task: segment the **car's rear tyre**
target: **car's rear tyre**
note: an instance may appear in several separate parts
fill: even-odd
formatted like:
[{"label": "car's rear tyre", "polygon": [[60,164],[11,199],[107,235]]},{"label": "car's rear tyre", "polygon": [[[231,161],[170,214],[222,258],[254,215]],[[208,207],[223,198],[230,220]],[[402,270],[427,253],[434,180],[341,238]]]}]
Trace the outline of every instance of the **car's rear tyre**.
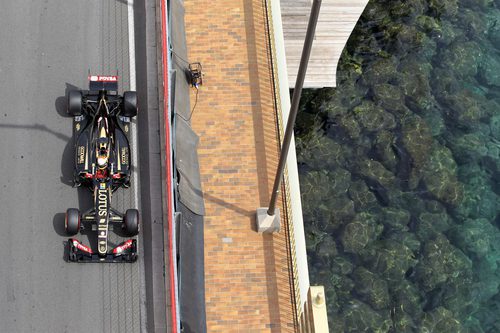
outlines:
[{"label": "car's rear tyre", "polygon": [[122,111],[121,115],[127,117],[132,117],[136,116],[138,111],[137,104],[137,93],[134,91],[125,91],[123,95]]},{"label": "car's rear tyre", "polygon": [[134,236],[138,234],[139,230],[139,213],[137,209],[128,209],[125,214],[123,224],[123,228],[125,232],[128,236]]},{"label": "car's rear tyre", "polygon": [[69,115],[74,116],[80,116],[82,113],[82,95],[81,91],[69,91],[68,94],[68,107],[67,111]]},{"label": "car's rear tyre", "polygon": [[66,213],[65,220],[65,230],[68,235],[74,235],[78,233],[80,229],[81,221],[81,215],[79,210],[75,208],[69,208]]}]

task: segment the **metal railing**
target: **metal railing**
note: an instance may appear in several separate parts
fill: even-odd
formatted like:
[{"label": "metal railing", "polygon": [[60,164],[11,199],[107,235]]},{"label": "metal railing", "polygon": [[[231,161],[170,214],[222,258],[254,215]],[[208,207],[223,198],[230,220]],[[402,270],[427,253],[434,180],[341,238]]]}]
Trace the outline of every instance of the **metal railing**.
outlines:
[{"label": "metal railing", "polygon": [[[289,270],[290,284],[294,317],[294,328],[296,332],[305,333],[319,333],[328,332],[328,325],[326,307],[326,302],[323,287],[319,286],[315,287],[309,287],[307,300],[302,301],[299,282],[299,277],[297,261],[294,229],[294,222],[291,204],[292,204],[288,169],[285,165],[282,186],[283,215],[289,261]],[[272,79],[272,86],[274,97],[274,103],[278,128],[279,143],[281,148],[283,142],[285,126],[281,102],[280,89],[280,84],[278,72],[272,9],[270,3],[277,0],[263,0],[265,9],[266,23],[266,31],[268,39],[269,54]]]},{"label": "metal railing", "polygon": [[[283,216],[285,223],[285,230],[287,238],[287,243],[289,251],[289,269],[292,297],[292,301],[294,308],[294,321],[297,329],[300,325],[300,319],[302,316],[302,304],[300,294],[297,264],[295,246],[295,238],[293,224],[293,218],[291,206],[288,172],[287,167],[285,167],[282,186],[282,196],[284,212]],[[270,56],[272,79],[272,84],[276,114],[278,125],[279,142],[281,147],[283,142],[284,132],[285,125],[284,125],[279,84],[278,69],[276,65],[276,52],[274,40],[274,31],[272,15],[272,10],[270,4],[270,0],[263,0],[266,11],[266,25],[268,37],[268,43]]]}]

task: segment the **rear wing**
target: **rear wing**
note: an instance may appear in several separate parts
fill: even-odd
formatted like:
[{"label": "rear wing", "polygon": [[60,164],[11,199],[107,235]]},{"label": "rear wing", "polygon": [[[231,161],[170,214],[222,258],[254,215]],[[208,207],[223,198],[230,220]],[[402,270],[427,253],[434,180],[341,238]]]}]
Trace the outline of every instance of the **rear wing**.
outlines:
[{"label": "rear wing", "polygon": [[89,90],[92,91],[99,91],[104,90],[109,91],[113,91],[117,92],[118,90],[118,76],[114,76],[94,75],[89,75],[88,80],[89,78]]}]

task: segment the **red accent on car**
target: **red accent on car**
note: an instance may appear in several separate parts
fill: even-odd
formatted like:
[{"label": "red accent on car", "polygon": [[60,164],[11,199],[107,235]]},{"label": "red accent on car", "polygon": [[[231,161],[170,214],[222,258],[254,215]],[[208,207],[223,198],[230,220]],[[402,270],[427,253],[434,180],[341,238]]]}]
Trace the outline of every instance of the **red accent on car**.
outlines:
[{"label": "red accent on car", "polygon": [[90,254],[92,254],[92,252],[91,248],[88,247],[79,242],[78,240],[74,239],[72,241],[74,246],[78,249],[82,251],[86,252]]},{"label": "red accent on car", "polygon": [[88,77],[89,81],[100,82],[118,82],[118,76],[108,76],[96,75],[92,75]]},{"label": "red accent on car", "polygon": [[102,169],[98,169],[96,172],[95,177],[98,179],[103,179],[107,177],[108,173],[106,169],[100,170]]},{"label": "red accent on car", "polygon": [[133,243],[133,241],[134,240],[130,239],[121,244],[112,250],[113,254],[119,254],[131,247]]}]

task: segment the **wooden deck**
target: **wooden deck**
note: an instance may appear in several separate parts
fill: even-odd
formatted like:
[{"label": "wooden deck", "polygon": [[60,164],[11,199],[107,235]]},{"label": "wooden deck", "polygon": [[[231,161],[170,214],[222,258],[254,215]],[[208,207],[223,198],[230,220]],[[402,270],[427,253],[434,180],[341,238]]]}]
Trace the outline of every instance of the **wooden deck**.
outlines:
[{"label": "wooden deck", "polygon": [[[336,70],[338,61],[346,43],[368,0],[323,0],[310,59],[304,85],[305,88],[336,87]],[[289,83],[290,87],[294,88],[307,27],[312,0],[280,0],[286,53]]]}]

